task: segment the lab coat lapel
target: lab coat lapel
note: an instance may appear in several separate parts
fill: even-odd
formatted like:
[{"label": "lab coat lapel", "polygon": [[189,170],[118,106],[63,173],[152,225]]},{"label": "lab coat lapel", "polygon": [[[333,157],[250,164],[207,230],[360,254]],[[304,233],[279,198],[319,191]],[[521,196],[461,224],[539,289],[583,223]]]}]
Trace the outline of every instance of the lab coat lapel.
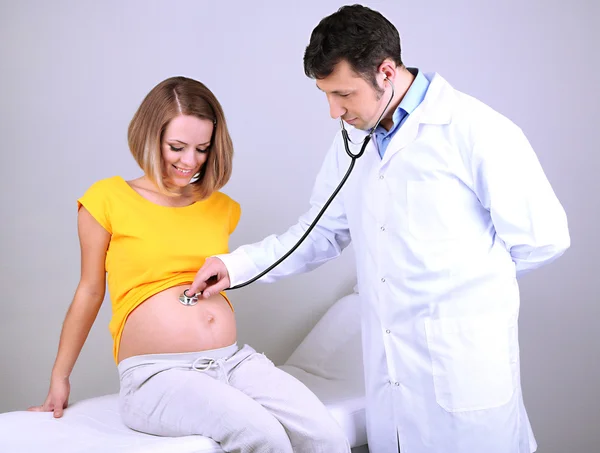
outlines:
[{"label": "lab coat lapel", "polygon": [[414,142],[417,138],[421,124],[449,124],[451,120],[451,114],[454,102],[454,90],[442,77],[437,74],[427,76],[430,80],[430,85],[426,95],[423,101],[407,119],[392,139],[381,162],[382,166],[386,165],[389,160],[396,154]]},{"label": "lab coat lapel", "polygon": [[406,121],[392,138],[384,155],[381,161],[381,165],[384,166],[392,157],[414,141],[418,135],[419,127],[421,123],[420,119],[421,115],[417,108],[413,114],[408,117]]}]

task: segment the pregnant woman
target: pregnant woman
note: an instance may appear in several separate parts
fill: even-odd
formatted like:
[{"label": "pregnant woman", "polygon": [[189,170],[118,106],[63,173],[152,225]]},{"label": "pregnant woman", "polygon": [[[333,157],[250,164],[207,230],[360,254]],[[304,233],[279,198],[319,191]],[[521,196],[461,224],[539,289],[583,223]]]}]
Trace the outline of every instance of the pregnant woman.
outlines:
[{"label": "pregnant woman", "polygon": [[216,294],[205,300],[181,297],[208,256],[227,252],[229,238],[240,218],[240,205],[220,191],[231,175],[233,148],[221,106],[211,91],[200,82],[182,77],[174,77],[159,83],[144,99],[128,127],[129,148],[145,175],[131,181],[115,176],[95,182],[78,201],[78,227],[81,250],[81,278],[63,325],[57,356],[52,370],[49,393],[43,405],[30,408],[35,411],[51,411],[59,418],[68,404],[70,385],[69,377],[102,303],[107,282],[113,308],[109,329],[114,341],[113,351],[120,378],[120,409],[124,423],[134,430],[161,436],[203,435],[214,439],[226,452],[350,452],[349,445],[340,427],[313,393],[295,378],[275,367],[270,360],[247,345],[237,347],[235,311],[225,294]]}]

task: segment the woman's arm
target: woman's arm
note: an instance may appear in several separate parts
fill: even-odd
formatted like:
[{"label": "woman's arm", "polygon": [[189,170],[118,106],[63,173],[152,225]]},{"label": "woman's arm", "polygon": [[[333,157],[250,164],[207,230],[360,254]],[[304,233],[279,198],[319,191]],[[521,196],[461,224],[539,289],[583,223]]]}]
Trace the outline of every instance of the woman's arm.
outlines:
[{"label": "woman's arm", "polygon": [[105,264],[106,254],[111,236],[92,216],[85,208],[81,206],[78,216],[78,227],[81,252],[81,277],[72,302],[65,317],[60,338],[57,356],[52,370],[50,388],[47,398],[43,405],[30,408],[29,410],[42,411],[53,411],[56,418],[62,416],[63,409],[68,405],[68,398],[70,391],[69,377],[98,313],[105,294]]}]

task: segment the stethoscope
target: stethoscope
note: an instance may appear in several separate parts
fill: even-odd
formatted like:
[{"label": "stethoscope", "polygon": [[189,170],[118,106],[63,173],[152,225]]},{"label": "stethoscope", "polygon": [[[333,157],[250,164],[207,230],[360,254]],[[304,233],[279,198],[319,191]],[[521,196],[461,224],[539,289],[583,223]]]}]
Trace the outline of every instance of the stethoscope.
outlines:
[{"label": "stethoscope", "polygon": [[[356,160],[364,154],[366,148],[395,95],[393,83],[389,83],[392,89],[392,94],[374,126],[370,130],[367,136],[363,139],[362,143],[355,143],[350,138],[340,115],[341,132],[343,139],[346,152],[351,159],[347,172],[311,224],[295,245],[285,254],[273,264],[250,280],[229,288],[226,290],[235,290],[246,286],[258,280],[279,265],[293,253],[303,242],[308,236],[339,192],[352,172]],[[198,301],[199,292],[193,296],[186,295],[187,288],[179,298],[180,302],[185,305],[195,305]],[[358,153],[353,153],[350,149],[349,143],[356,145],[362,144]],[[387,75],[383,81],[389,81]]]}]

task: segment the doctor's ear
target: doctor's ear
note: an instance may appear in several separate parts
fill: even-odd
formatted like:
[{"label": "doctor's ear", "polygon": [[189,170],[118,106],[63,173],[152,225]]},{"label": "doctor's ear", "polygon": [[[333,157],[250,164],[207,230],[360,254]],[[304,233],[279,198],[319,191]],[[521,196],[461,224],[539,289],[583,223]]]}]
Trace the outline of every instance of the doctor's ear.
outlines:
[{"label": "doctor's ear", "polygon": [[392,83],[395,73],[391,69],[385,68],[381,68],[380,70],[380,74],[384,76],[383,77],[382,83]]}]

